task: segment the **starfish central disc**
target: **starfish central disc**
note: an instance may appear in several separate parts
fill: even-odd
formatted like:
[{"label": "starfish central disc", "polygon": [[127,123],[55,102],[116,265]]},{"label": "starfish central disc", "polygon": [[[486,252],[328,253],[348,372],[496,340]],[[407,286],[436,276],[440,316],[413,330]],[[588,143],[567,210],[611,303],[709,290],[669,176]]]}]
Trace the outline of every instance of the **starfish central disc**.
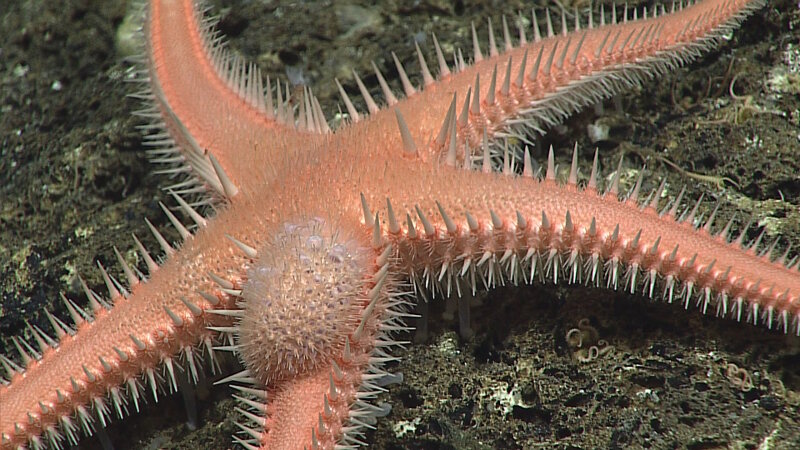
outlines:
[{"label": "starfish central disc", "polygon": [[313,219],[302,223],[285,223],[283,228],[260,254],[264,256],[248,271],[248,280],[243,287],[242,294],[245,313],[239,324],[238,345],[243,359],[251,374],[265,384],[296,377],[329,362],[335,353],[343,347],[345,338],[359,325],[359,313],[364,303],[363,285],[366,278],[367,259],[354,239],[338,241],[343,236],[327,227],[321,219]]}]

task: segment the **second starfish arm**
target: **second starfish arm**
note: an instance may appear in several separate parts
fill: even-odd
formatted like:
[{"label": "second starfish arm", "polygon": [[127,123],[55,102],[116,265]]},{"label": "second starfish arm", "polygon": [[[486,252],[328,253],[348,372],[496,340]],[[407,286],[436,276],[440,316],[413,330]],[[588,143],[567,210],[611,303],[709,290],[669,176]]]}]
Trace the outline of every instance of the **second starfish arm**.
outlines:
[{"label": "second starfish arm", "polygon": [[[400,258],[414,277],[426,276],[438,289],[442,279],[461,278],[471,269],[481,272],[479,279],[485,279],[492,270],[504,270],[506,278],[523,275],[536,262],[550,279],[569,279],[578,272],[576,281],[639,292],[662,295],[662,290],[652,290],[655,279],[666,280],[664,294],[671,301],[683,295],[687,305],[702,298],[703,311],[719,302],[720,314],[752,322],[763,322],[793,334],[800,332],[800,273],[777,255],[762,256],[763,247],[747,249],[749,243],[719,234],[724,224],[695,225],[693,213],[683,222],[676,221],[673,210],[684,216],[692,207],[669,208],[644,204],[640,199],[618,200],[616,192],[604,195],[591,188],[580,188],[570,183],[560,186],[552,179],[536,180],[526,177],[487,174],[444,167],[429,179],[418,173],[414,183],[403,183],[412,175],[386,173],[382,185],[396,187],[377,194],[367,193],[368,203],[378,208],[386,237],[402,250]],[[643,273],[637,275],[628,269],[616,268],[621,263]],[[390,217],[386,209],[387,199],[392,203],[394,216]],[[463,267],[487,262],[488,268]],[[461,280],[474,291],[474,280]],[[519,267],[509,266],[512,255]],[[672,283],[685,283],[681,290]],[[391,231],[392,223],[400,226]]]}]

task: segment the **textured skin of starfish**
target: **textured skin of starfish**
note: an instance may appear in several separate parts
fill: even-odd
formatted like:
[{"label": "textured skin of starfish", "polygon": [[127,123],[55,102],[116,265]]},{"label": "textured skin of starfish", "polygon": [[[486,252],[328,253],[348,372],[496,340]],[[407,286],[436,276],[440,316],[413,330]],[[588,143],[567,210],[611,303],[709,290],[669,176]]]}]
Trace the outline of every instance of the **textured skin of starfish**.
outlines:
[{"label": "textured skin of starfish", "polygon": [[[411,209],[410,204],[404,208],[404,210],[409,209]],[[432,210],[427,213],[430,215],[432,214],[436,211]],[[383,218],[384,222],[386,221],[385,217],[384,219]],[[398,206],[395,206],[395,208],[398,208]],[[440,220],[438,218],[434,220]],[[442,225],[443,224],[440,224],[440,228]],[[441,201],[444,203],[444,200]],[[485,211],[484,214],[485,216]]]}]

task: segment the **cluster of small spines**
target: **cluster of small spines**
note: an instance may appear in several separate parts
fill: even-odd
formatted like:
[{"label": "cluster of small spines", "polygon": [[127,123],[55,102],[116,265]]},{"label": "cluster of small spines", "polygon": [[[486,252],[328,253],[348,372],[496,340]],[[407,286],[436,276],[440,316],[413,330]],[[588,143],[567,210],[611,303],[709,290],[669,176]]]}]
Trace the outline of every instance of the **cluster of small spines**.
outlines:
[{"label": "cluster of small spines", "polygon": [[[511,73],[512,57],[507,58],[502,82],[498,90],[498,63],[494,68],[487,94],[481,99],[480,76],[476,75],[475,81],[468,91],[457,119],[449,112],[446,120],[456,120],[460,148],[479,147],[483,135],[488,133],[490,143],[495,146],[496,138],[515,137],[527,142],[529,134],[543,134],[546,128],[557,124],[582,107],[599,102],[627,88],[640,85],[643,80],[665,73],[698,57],[761,4],[756,4],[725,22],[720,22],[724,11],[716,11],[689,22],[676,36],[662,36],[663,25],[647,21],[649,15],[645,6],[640,22],[637,10],[633,10],[631,22],[642,24],[625,32],[610,28],[595,49],[584,48],[585,37],[595,26],[591,7],[584,22],[576,7],[573,35],[581,33],[576,43],[555,35],[549,9],[545,12],[546,32],[542,34],[536,13],[532,11],[533,43],[541,43],[529,69],[527,48],[517,73]],[[354,73],[356,83],[370,114],[381,110],[359,77]],[[392,54],[406,97],[417,93],[398,58]],[[416,48],[423,87],[435,82],[418,44]],[[398,101],[374,62],[373,67],[387,104],[391,106]],[[452,74],[434,33],[433,40],[441,79]],[[348,113],[354,122],[362,117],[337,79],[337,85]],[[472,28],[474,64],[484,60],[474,24]],[[514,49],[505,16],[503,22],[503,38],[505,54]],[[489,57],[502,55],[497,47],[490,19],[489,24]],[[455,74],[466,67],[459,49],[454,59]],[[561,9],[561,36],[568,36],[569,28],[565,12]],[[528,45],[521,19],[519,25],[519,47]],[[672,2],[672,13],[692,5]],[[610,24],[618,24],[616,6],[612,6]],[[601,4],[599,26],[605,26],[605,11]],[[628,23],[628,8],[626,3],[621,22]],[[433,150],[442,151],[441,140],[435,141]],[[659,9],[654,8],[652,18],[659,18]],[[581,32],[581,22],[587,23],[585,31]],[[546,52],[547,40],[554,43]],[[666,11],[662,4],[660,15],[665,15]],[[502,150],[495,149],[494,156]]]},{"label": "cluster of small spines", "polygon": [[[703,267],[695,263],[697,253],[688,259],[677,258],[678,248],[660,249],[660,238],[648,243],[640,242],[641,231],[631,238],[620,237],[618,224],[611,233],[601,233],[594,218],[586,229],[574,224],[568,211],[562,223],[543,212],[539,221],[516,212],[516,227],[501,219],[494,211],[490,211],[491,223],[476,220],[470,212],[465,213],[466,225],[457,225],[437,201],[437,206],[445,227],[435,227],[418,206],[414,209],[422,226],[422,233],[418,232],[410,212],[406,214],[406,228],[402,228],[388,198],[387,215],[390,237],[418,292],[430,291],[448,296],[454,291],[461,296],[461,284],[465,282],[474,295],[479,280],[486,289],[507,283],[533,282],[538,274],[539,280],[551,279],[555,283],[566,275],[570,283],[579,282],[616,289],[627,289],[633,294],[640,285],[644,295],[653,297],[656,284],[661,282],[663,299],[671,303],[676,296],[683,299],[687,309],[693,297],[705,314],[709,304],[714,303],[720,316],[731,314],[739,321],[747,308],[747,320],[756,324],[760,318],[769,329],[776,323],[779,329],[789,331],[789,314],[793,314],[794,329],[800,334],[800,311],[790,311],[793,300],[788,290],[781,292],[760,288],[760,281],[748,286],[730,275],[731,267],[715,270],[713,262]],[[733,217],[717,235],[711,231],[718,204],[705,224],[695,220],[702,198],[678,216],[683,190],[670,207],[658,213],[658,202],[665,187],[664,181],[653,193],[650,200],[640,206],[639,199],[642,173],[625,201],[633,208],[648,210],[665,220],[672,220],[703,232],[727,244]],[[797,256],[787,263],[788,249],[774,262],[772,256],[778,240],[759,254],[759,248],[764,232],[750,245],[743,242],[749,223],[730,246],[791,270],[799,270],[800,260]],[[577,190],[578,170],[576,146],[566,187]],[[454,127],[447,117],[444,124],[451,129],[447,163],[455,166]],[[584,193],[597,192],[597,153]],[[619,194],[619,167],[604,197],[616,200]],[[555,167],[551,147],[544,182],[555,182]],[[530,157],[525,150],[522,176],[536,178]],[[513,162],[506,151],[503,162],[503,174],[514,175]],[[483,143],[483,172],[491,172],[488,144]],[[398,116],[400,134],[413,142],[400,116]],[[471,171],[471,165],[465,157],[463,168]],[[412,270],[421,262],[423,267],[421,271]],[[620,274],[624,269],[624,275],[620,286]],[[767,305],[764,311],[759,311],[762,305]],[[733,298],[733,309],[728,303]]]},{"label": "cluster of small spines", "polygon": [[[76,445],[78,441],[78,430],[82,429],[85,434],[92,435],[98,422],[102,429],[110,421],[112,407],[118,418],[123,418],[128,412],[128,406],[131,402],[135,411],[139,412],[140,400],[144,400],[142,380],[149,385],[154,401],[158,402],[158,390],[165,390],[164,377],[158,367],[163,367],[170,393],[175,393],[184,382],[176,374],[176,370],[187,372],[183,364],[178,362],[172,352],[159,349],[161,342],[179,342],[179,357],[184,361],[193,382],[197,383],[202,366],[202,352],[196,352],[194,338],[181,336],[181,330],[195,322],[205,323],[209,317],[204,315],[223,303],[218,295],[199,292],[207,305],[200,306],[187,298],[180,298],[187,310],[175,312],[166,306],[164,312],[172,322],[171,337],[159,330],[157,336],[130,336],[131,344],[128,348],[113,347],[114,355],[98,358],[98,364],[92,366],[82,365],[84,376],[70,378],[71,387],[55,391],[52,401],[45,399],[39,402],[39,411],[27,412],[27,423],[15,423],[13,435],[3,430],[0,442],[4,445],[13,444],[17,448],[63,448],[65,435],[69,444]],[[110,311],[114,303],[128,297],[140,282],[147,282],[147,277],[135,267],[131,267],[116,248],[113,249],[127,282],[128,287],[109,274],[102,264],[97,264],[108,292],[108,300],[92,290],[79,278],[91,312],[61,294],[62,299],[73,322],[72,327],[45,310],[46,315],[54,331],[55,339],[37,326],[27,325],[38,350],[21,337],[13,337],[12,341],[20,355],[22,367],[6,356],[0,355],[0,362],[9,380],[0,378],[0,389],[6,389],[16,377],[21,376],[44,359],[65,340],[70,340],[82,327],[90,327],[93,322]],[[160,266],[137,237],[133,236],[135,245],[151,275],[158,270]],[[212,371],[217,370],[212,333],[202,333],[199,340],[208,353]],[[172,256],[176,250],[148,220],[148,225],[166,257]],[[193,236],[167,207],[160,204],[184,241]],[[205,226],[205,220],[179,196],[174,194],[183,212],[192,217],[198,226]],[[238,293],[232,283],[210,274],[224,296]]]},{"label": "cluster of small spines", "polygon": [[[377,395],[386,390],[383,385],[400,382],[402,376],[389,373],[382,368],[385,363],[399,359],[389,354],[389,348],[408,344],[392,337],[394,333],[411,331],[403,322],[405,317],[414,317],[406,312],[409,306],[404,297],[405,293],[396,291],[395,283],[389,281],[394,252],[392,246],[383,240],[377,214],[373,219],[370,213],[370,220],[366,225],[373,228],[373,247],[376,253],[375,272],[370,283],[365,286],[368,303],[361,314],[360,323],[350,335],[345,336],[341,357],[332,358],[328,392],[323,399],[323,411],[319,412],[318,424],[311,432],[310,449],[352,449],[367,445],[363,440],[364,428],[372,428],[377,418],[388,414],[390,406],[370,404]],[[263,384],[248,368],[217,382],[219,384],[228,383],[240,393],[233,396],[241,403],[237,410],[244,419],[235,423],[241,431],[233,436],[233,440],[248,450],[260,449],[265,436],[269,407],[267,393]],[[252,262],[257,259],[257,250],[231,238]],[[239,309],[213,311],[241,319],[247,311]],[[209,327],[213,330],[232,335],[238,334],[238,325],[226,327]],[[239,352],[239,346],[232,344],[215,349]],[[361,375],[354,378],[353,373]]]}]

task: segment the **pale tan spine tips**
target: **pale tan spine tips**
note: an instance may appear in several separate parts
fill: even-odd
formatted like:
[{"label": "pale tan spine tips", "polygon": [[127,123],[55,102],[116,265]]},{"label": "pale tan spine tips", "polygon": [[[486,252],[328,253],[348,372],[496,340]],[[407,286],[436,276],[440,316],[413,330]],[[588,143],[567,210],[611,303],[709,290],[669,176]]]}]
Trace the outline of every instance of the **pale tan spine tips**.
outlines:
[{"label": "pale tan spine tips", "polygon": [[417,147],[415,142],[401,113],[398,109],[395,109],[396,119],[398,123],[398,127],[401,135],[403,146],[404,152],[404,156],[409,157],[416,157],[418,153],[417,152]]}]

